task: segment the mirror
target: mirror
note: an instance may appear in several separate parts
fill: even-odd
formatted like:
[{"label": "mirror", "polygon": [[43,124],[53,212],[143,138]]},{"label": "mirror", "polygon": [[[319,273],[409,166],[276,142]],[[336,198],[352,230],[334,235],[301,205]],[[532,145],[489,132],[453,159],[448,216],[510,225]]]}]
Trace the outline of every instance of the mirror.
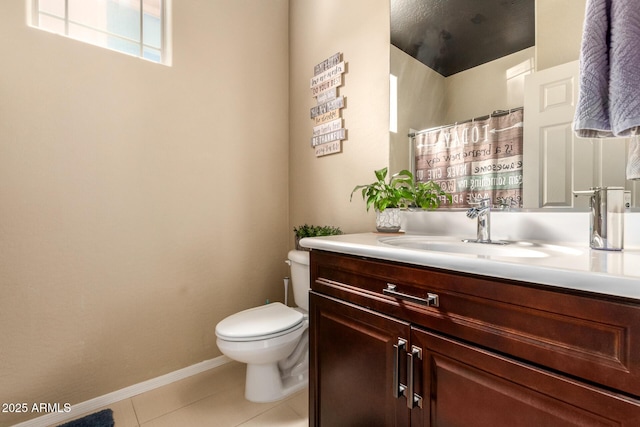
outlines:
[{"label": "mirror", "polygon": [[[586,0],[521,0],[510,3],[535,2],[535,41],[533,45],[468,68],[461,66],[462,71],[442,72],[442,57],[445,51],[442,39],[449,41],[458,33],[439,29],[430,40],[439,39],[441,44],[431,62],[432,69],[392,44],[390,56],[391,85],[390,170],[412,169],[413,157],[410,133],[485,116],[495,111],[525,107],[523,162],[523,208],[584,209],[588,207],[586,198],[574,198],[571,190],[582,190],[592,186],[623,185],[631,192],[633,206],[638,206],[640,187],[635,181],[626,181],[624,175],[626,160],[626,141],[596,140],[574,138],[568,122],[561,132],[555,127],[552,132],[540,125],[531,125],[532,97],[528,95],[525,103],[525,90],[541,77],[550,74],[567,65],[577,70]],[[391,0],[391,32],[406,31],[395,23],[396,14],[403,13],[416,21],[425,16],[429,7],[442,7],[442,0]],[[490,21],[489,11],[474,13],[458,13],[445,15],[478,22]],[[561,97],[574,90],[557,84],[549,93],[551,97]],[[415,42],[416,50],[424,49],[436,42],[427,40]],[[494,0],[470,0],[476,4]],[[465,52],[458,46],[455,57]],[[466,0],[458,0],[458,9]],[[574,156],[583,163],[573,161]]]}]

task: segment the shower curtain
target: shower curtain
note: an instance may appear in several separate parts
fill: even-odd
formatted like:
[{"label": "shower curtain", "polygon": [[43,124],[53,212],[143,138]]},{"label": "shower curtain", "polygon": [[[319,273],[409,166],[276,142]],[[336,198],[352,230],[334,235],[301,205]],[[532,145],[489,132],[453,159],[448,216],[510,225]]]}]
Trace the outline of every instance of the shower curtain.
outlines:
[{"label": "shower curtain", "polygon": [[522,207],[522,181],[523,163],[522,159],[523,139],[523,109],[518,109],[467,122],[418,132],[414,135],[415,173],[417,181],[435,181],[446,191],[452,194],[452,203],[443,203],[440,207],[467,208],[473,203],[483,198],[491,198],[492,204],[514,207]]}]

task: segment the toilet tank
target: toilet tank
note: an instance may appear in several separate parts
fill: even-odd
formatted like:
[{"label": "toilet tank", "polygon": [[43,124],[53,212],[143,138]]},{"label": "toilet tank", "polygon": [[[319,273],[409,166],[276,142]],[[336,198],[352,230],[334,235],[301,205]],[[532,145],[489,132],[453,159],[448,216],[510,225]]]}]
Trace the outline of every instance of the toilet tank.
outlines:
[{"label": "toilet tank", "polygon": [[290,262],[291,277],[294,300],[297,307],[299,307],[307,311],[309,310],[309,304],[308,295],[310,288],[309,265],[309,251],[291,250],[288,254],[288,259]]}]

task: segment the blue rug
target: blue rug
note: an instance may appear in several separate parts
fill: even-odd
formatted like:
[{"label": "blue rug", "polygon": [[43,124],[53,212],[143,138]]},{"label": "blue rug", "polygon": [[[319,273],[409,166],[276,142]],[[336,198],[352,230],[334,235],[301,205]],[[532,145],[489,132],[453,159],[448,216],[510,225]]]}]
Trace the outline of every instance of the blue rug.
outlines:
[{"label": "blue rug", "polygon": [[97,412],[76,420],[74,420],[58,426],[59,427],[114,427],[113,413],[111,409],[106,409],[101,411]]}]

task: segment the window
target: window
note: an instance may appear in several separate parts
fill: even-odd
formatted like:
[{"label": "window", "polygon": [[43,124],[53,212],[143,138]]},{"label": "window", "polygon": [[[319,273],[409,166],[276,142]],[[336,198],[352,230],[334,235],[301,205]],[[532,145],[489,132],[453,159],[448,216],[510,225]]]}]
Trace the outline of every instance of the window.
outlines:
[{"label": "window", "polygon": [[35,27],[67,36],[88,43],[144,58],[154,62],[168,64],[166,40],[166,9],[168,0],[28,0],[32,2],[31,24]]}]

